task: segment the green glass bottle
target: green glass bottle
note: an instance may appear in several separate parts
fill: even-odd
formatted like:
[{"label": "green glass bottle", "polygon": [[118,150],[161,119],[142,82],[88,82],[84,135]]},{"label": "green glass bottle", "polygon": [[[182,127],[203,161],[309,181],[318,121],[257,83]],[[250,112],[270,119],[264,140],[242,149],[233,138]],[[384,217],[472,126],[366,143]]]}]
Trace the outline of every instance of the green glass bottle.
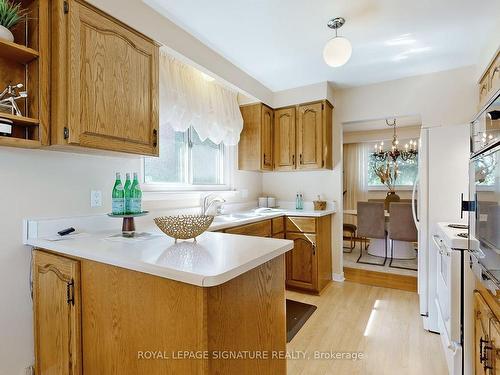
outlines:
[{"label": "green glass bottle", "polygon": [[138,178],[138,174],[134,172],[134,177],[131,188],[131,196],[130,203],[131,213],[137,214],[142,212],[142,190],[141,190]]},{"label": "green glass bottle", "polygon": [[116,173],[116,177],[114,186],[112,192],[112,213],[115,215],[120,215],[124,214],[125,209],[124,192],[124,188],[121,181],[120,173]]},{"label": "green glass bottle", "polygon": [[132,185],[130,177],[130,173],[126,173],[126,181],[124,187],[125,208],[125,214],[129,214],[131,213],[131,209],[130,205],[131,201],[131,185]]}]

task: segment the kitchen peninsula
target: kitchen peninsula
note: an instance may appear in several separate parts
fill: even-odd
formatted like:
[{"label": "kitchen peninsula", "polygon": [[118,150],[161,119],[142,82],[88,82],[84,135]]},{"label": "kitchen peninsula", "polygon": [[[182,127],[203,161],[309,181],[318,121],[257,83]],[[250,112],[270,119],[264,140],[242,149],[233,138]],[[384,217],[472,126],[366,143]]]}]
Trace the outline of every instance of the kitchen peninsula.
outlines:
[{"label": "kitchen peninsula", "polygon": [[115,237],[111,231],[102,231],[53,242],[48,238],[28,238],[28,244],[34,247],[33,291],[35,315],[35,338],[37,373],[67,373],[80,374],[266,374],[286,374],[286,360],[278,355],[286,350],[285,315],[285,269],[284,254],[293,248],[293,241],[210,232],[203,233],[196,242],[177,242],[153,230],[150,238],[142,240],[127,240]]}]

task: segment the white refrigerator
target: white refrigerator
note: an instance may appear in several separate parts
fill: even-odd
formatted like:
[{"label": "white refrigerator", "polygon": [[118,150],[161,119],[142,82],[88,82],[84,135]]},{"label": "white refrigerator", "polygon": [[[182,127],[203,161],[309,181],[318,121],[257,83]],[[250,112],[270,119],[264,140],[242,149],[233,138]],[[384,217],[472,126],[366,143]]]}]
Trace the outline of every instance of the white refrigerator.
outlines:
[{"label": "white refrigerator", "polygon": [[419,175],[414,188],[414,207],[416,207],[415,218],[417,220],[418,236],[418,290],[420,306],[420,313],[423,318],[423,325],[426,330],[439,333],[437,315],[437,308],[435,303],[437,288],[437,255],[436,250],[432,243],[432,234],[438,222],[450,222],[467,224],[467,216],[461,217],[461,193],[466,200],[468,196],[468,186],[469,134],[469,124],[423,128],[421,132],[419,154]]}]

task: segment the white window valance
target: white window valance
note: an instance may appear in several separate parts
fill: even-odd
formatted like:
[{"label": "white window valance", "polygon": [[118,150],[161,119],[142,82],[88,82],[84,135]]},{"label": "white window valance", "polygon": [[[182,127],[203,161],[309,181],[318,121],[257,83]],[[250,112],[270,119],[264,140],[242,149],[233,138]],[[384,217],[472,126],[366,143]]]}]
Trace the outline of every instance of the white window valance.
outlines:
[{"label": "white window valance", "polygon": [[239,107],[236,92],[213,81],[209,81],[203,73],[196,69],[183,63],[161,50],[160,55],[159,73],[160,87],[160,126],[170,126],[177,131],[185,131],[191,126],[195,129],[202,141],[208,139],[217,144],[235,145],[239,142],[240,134],[243,128],[243,121]]}]

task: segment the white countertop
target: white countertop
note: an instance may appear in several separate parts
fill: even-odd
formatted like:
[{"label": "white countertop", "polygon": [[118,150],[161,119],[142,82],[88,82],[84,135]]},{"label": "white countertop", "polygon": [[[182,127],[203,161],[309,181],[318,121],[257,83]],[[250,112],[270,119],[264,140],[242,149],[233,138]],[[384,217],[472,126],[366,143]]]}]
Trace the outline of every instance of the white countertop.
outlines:
[{"label": "white countertop", "polygon": [[207,232],[198,237],[196,244],[192,241],[180,241],[176,244],[173,239],[165,235],[156,228],[149,231],[153,234],[147,239],[128,239],[120,237],[112,237],[117,231],[107,231],[90,234],[86,233],[56,241],[51,241],[46,238],[28,238],[26,244],[70,256],[99,262],[204,287],[220,285],[292,249],[294,241],[286,240]]},{"label": "white countertop", "polygon": [[[129,239],[117,236],[122,221],[102,215],[46,219],[25,219],[23,242],[28,245],[49,250],[65,255],[104,263],[199,286],[213,286],[222,284],[292,249],[294,241],[286,240],[207,232],[197,238],[197,243],[190,241],[179,241],[176,245],[173,239],[162,233],[154,224],[152,218],[160,214],[152,213],[148,216],[136,219],[137,232],[151,233],[150,237]],[[335,213],[335,207],[324,211],[285,209],[274,209],[256,214],[255,210],[239,211],[217,217],[208,231],[214,231],[283,216],[297,216],[320,217]],[[58,241],[51,241],[56,235],[57,231],[71,226],[77,229],[77,235],[69,235]]]},{"label": "white countertop", "polygon": [[[256,217],[253,210],[237,212],[225,215],[216,216],[212,224],[209,229],[211,231],[215,231],[252,223],[264,220],[285,216],[316,217],[322,217],[336,213],[335,209],[329,209],[321,211],[309,210],[283,209],[270,209],[269,211],[260,213]],[[245,215],[249,215],[246,218]]]}]

